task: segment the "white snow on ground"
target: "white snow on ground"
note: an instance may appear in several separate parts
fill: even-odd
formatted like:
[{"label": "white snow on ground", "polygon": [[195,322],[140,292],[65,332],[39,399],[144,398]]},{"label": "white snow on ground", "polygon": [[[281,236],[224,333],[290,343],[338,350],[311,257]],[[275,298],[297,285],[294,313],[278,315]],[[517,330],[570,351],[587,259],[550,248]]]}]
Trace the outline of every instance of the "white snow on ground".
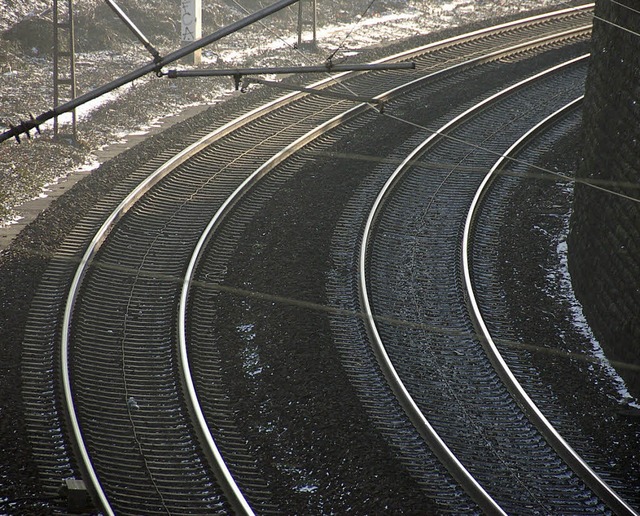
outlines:
[{"label": "white snow on ground", "polygon": [[0,229],[14,224],[18,224],[20,221],[24,219],[24,216],[18,215],[13,215],[11,218],[5,221],[2,221],[2,223],[0,223]]},{"label": "white snow on ground", "polygon": [[[97,98],[83,104],[76,109],[76,117],[78,123],[89,118],[93,112],[106,106],[114,103],[131,88],[131,84],[126,84]],[[70,112],[62,114],[58,118],[58,123],[62,126],[72,123],[72,115]],[[41,125],[41,130],[53,130],[53,120],[50,120]]]},{"label": "white snow on ground", "polygon": [[[563,233],[557,237],[556,255],[558,260],[557,265],[546,277],[550,280],[548,289],[556,296],[563,300],[569,306],[572,316],[572,322],[577,331],[591,344],[590,354],[600,365],[612,382],[619,396],[618,403],[640,409],[640,403],[629,392],[624,381],[608,360],[600,344],[594,335],[584,315],[581,303],[575,297],[568,265],[568,253],[567,238],[569,231],[569,214],[563,221]],[[572,187],[567,187],[567,197],[572,197]]]}]

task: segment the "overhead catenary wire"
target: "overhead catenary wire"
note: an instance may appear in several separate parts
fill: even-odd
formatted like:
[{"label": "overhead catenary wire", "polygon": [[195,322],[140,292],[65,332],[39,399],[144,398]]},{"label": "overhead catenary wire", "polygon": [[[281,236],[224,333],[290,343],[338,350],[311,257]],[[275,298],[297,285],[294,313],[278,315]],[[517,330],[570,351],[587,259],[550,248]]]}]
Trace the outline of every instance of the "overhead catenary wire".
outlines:
[{"label": "overhead catenary wire", "polygon": [[[640,38],[640,33],[624,26],[602,17],[594,14],[594,19],[595,19],[632,35]],[[636,14],[636,15],[640,15],[640,10],[635,9],[627,5],[622,3],[615,0],[609,0],[610,3],[616,5]]]},{"label": "overhead catenary wire", "polygon": [[[299,54],[307,63],[312,64],[313,62],[308,55],[301,50],[298,46],[287,42],[283,36],[279,34],[271,27],[266,24],[262,21],[257,22],[270,32],[275,35],[275,37],[293,50]],[[336,54],[355,30],[355,25],[344,38],[342,41],[326,60],[327,63],[331,64],[332,57]],[[356,95],[344,82],[336,82],[337,85],[351,94]],[[372,0],[360,17],[358,23],[360,23],[376,0]],[[236,0],[231,1],[244,12],[250,12]],[[328,71],[326,73],[327,77],[333,78],[332,72]]]},{"label": "overhead catenary wire", "polygon": [[327,61],[331,61],[335,56],[342,48],[346,42],[351,36],[355,30],[359,25],[372,7],[376,0],[372,0],[367,6],[364,11],[356,21],[350,30],[343,39],[334,51],[327,57]]},{"label": "overhead catenary wire", "polygon": [[623,8],[633,12],[640,15],[640,10],[635,9],[627,5],[615,0],[609,0],[610,2]]},{"label": "overhead catenary wire", "polygon": [[[595,181],[582,178],[577,178],[561,172],[554,171],[544,167],[517,158],[509,157],[508,160],[522,164],[543,173],[556,176],[568,181],[583,184],[589,187],[594,188],[608,194],[614,195],[636,203],[640,203],[640,197],[634,197],[602,186]],[[481,145],[429,128],[421,124],[416,123],[386,112],[385,111],[382,115],[426,131],[468,146],[497,156],[502,155],[498,152],[487,148]],[[613,184],[618,184],[618,182],[610,182]]]}]

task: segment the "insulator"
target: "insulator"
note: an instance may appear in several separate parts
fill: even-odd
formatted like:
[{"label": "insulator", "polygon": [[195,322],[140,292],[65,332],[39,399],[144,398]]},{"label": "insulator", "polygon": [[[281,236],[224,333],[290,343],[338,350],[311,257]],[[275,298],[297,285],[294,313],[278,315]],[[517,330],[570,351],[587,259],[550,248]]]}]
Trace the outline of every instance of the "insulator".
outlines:
[{"label": "insulator", "polygon": [[21,143],[21,140],[19,134],[20,134],[17,130],[16,126],[12,125],[14,124],[9,123],[9,126],[12,132],[14,132],[14,136],[17,142],[17,143]]},{"label": "insulator", "polygon": [[41,135],[41,130],[40,132],[39,124],[37,120],[34,116],[32,113],[29,114],[32,127],[34,127],[39,135]]}]

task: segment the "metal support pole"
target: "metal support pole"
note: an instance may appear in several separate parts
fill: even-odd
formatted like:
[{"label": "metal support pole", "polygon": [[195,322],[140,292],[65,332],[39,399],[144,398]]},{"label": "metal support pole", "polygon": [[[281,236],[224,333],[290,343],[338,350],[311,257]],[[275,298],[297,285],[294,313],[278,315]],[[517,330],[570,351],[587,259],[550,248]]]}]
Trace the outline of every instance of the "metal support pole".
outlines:
[{"label": "metal support pole", "polygon": [[[297,32],[298,38],[297,47],[301,48],[306,45],[315,50],[317,47],[317,21],[316,0],[310,0],[311,6],[311,22],[305,23],[303,11],[303,0],[300,0],[298,4],[298,17]],[[303,29],[305,25],[312,25],[312,42],[305,44],[303,41]]]},{"label": "metal support pole", "polygon": [[[75,44],[74,27],[73,0],[53,0],[53,48],[53,92],[54,110],[65,100],[71,101],[76,97],[75,61]],[[77,123],[75,107],[71,113],[71,132],[66,135],[74,144],[77,140]],[[63,137],[57,114],[54,119],[54,137],[59,139]]]},{"label": "metal support pole", "polygon": [[314,48],[317,48],[317,9],[316,0],[312,0],[312,26],[313,36],[312,43]]},{"label": "metal support pole", "polygon": [[302,44],[303,19],[303,2],[302,0],[298,2],[298,20],[297,29],[298,37],[297,48],[301,48]]},{"label": "metal support pole", "polygon": [[[181,39],[183,45],[191,43],[202,37],[202,0],[181,0]],[[192,64],[197,65],[201,63],[201,50],[198,49],[186,59]]]}]

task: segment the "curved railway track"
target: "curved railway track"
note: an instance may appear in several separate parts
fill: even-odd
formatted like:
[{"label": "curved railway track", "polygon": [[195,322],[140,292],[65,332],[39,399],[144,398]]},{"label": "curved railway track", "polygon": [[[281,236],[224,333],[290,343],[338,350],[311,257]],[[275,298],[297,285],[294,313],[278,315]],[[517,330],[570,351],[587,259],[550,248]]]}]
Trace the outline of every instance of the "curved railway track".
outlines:
[{"label": "curved railway track", "polygon": [[[403,364],[403,379],[423,400],[417,404],[456,455],[447,459],[426,445],[404,415],[402,405],[384,383],[368,349],[357,344],[366,340],[357,298],[332,275],[322,287],[291,267],[291,281],[269,285],[269,278],[289,275],[267,266],[301,265],[296,244],[271,231],[264,242],[247,237],[259,228],[272,226],[262,213],[297,181],[297,171],[326,156],[326,149],[361,135],[379,115],[369,106],[292,93],[215,127],[203,129],[183,151],[167,151],[121,184],[70,237],[52,263],[33,304],[25,344],[25,381],[32,442],[52,488],[64,477],[82,475],[105,513],[339,512],[354,507],[370,512],[378,508],[470,512],[573,510],[606,511],[605,503],[621,513],[633,511],[613,494],[572,472],[543,441],[475,349],[466,354],[478,363],[478,385],[487,392],[470,401],[454,395],[465,417],[455,417],[479,436],[486,449],[478,462],[477,451],[461,445],[461,431],[424,408],[441,387],[424,385],[412,371],[426,359],[412,352]],[[397,72],[344,74],[316,84],[386,101],[390,113],[404,113],[388,146],[418,138],[425,130],[420,118],[407,125],[407,105],[434,121],[465,109],[480,95],[503,88],[496,75],[505,61],[515,76],[529,76],[583,53],[589,33],[590,10],[581,8],[476,32],[389,58],[415,60],[415,75]],[[331,198],[305,197],[307,205],[282,205],[278,220],[298,226],[299,236],[314,241],[334,229],[315,227],[318,217],[337,224],[335,242],[341,234],[339,214],[348,207],[348,188],[359,189],[364,173],[344,179]],[[562,68],[574,70],[527,100],[526,114],[544,112],[582,86],[585,66],[575,63]],[[373,284],[375,311],[404,319],[403,337],[424,322],[417,294],[414,314],[393,312],[397,302],[385,293],[384,271],[365,258],[366,270],[377,271]],[[300,316],[320,325],[312,337],[292,324]],[[491,407],[496,397],[503,413],[492,421],[478,414]],[[529,119],[519,115],[502,124],[509,133]],[[442,92],[449,88],[459,89],[454,109]],[[275,325],[288,337],[263,341]],[[510,113],[518,113],[523,101],[510,96]],[[503,429],[524,435],[510,445]],[[385,158],[384,146],[369,155],[375,162]],[[465,80],[484,83],[477,89],[459,87]],[[387,235],[374,247],[390,250]],[[449,378],[436,380],[451,395]],[[509,495],[515,479],[523,495]],[[333,329],[336,345],[323,345]],[[275,314],[282,304],[293,312]],[[386,253],[371,251],[376,260]],[[497,468],[486,457],[497,457]]]},{"label": "curved railway track", "polygon": [[[450,465],[450,470],[456,470],[461,483],[469,485],[469,492],[475,490],[484,510],[492,513],[494,500],[478,487],[477,481],[482,475],[478,470],[473,476],[460,464],[458,458],[463,452],[452,453],[425,416],[429,414],[444,427],[443,434],[451,434],[451,420],[457,418],[448,410],[440,411],[430,407],[438,396],[432,387],[426,388],[425,369],[442,383],[441,406],[447,406],[446,399],[454,400],[457,406],[464,407],[464,397],[469,395],[465,385],[458,387],[453,373],[456,369],[464,371],[462,382],[467,383],[479,357],[464,346],[464,340],[473,338],[473,331],[465,336],[464,317],[460,313],[455,327],[448,313],[463,305],[463,299],[434,308],[448,296],[443,284],[459,282],[457,271],[450,265],[456,261],[459,219],[453,206],[460,204],[460,210],[469,204],[465,192],[472,193],[481,176],[477,172],[486,168],[486,156],[474,159],[473,154],[500,155],[501,151],[490,146],[490,142],[497,139],[490,119],[482,125],[491,129],[482,145],[472,150],[468,148],[471,135],[481,133],[481,128],[474,124],[467,135],[449,134],[450,129],[465,123],[465,119],[481,111],[486,117],[487,105],[510,91],[507,89],[473,107],[435,131],[406,158],[390,177],[378,196],[366,223],[360,255],[360,289],[363,306],[380,363],[388,380],[405,403],[406,410],[421,433]],[[469,261],[471,223],[481,195],[497,169],[507,159],[503,155],[484,178],[473,199],[464,230],[462,248],[464,279],[471,320],[480,330],[480,342],[487,342],[486,352],[502,380],[527,416],[541,431],[544,437],[589,486],[620,513],[633,513],[632,509],[579,457],[556,431],[524,391],[498,351],[480,313],[472,285]],[[477,439],[483,440],[500,455],[503,450],[491,442],[492,428],[514,426],[515,435],[508,439],[507,432],[501,432],[500,438],[517,444],[519,451],[526,449],[526,444],[517,439],[527,434],[526,428],[511,424],[523,417],[511,414],[501,419],[496,412],[488,423],[482,413],[489,411],[490,399],[501,397],[494,381],[489,378],[487,401],[481,403],[479,411],[471,406],[461,418],[464,425],[458,435],[445,439],[461,449],[461,436],[469,432],[469,428],[478,425]],[[415,336],[408,336],[404,327],[399,337],[387,328],[387,337],[406,376],[419,402],[409,393],[388,354],[369,300],[367,273],[370,261],[393,262],[393,266],[378,266],[380,314],[388,314],[380,326],[398,326],[398,321],[409,319],[419,331]],[[384,234],[379,245],[384,250],[377,252],[370,240],[375,240],[373,228],[385,202],[398,204],[388,209],[393,213],[379,223]],[[527,105],[544,105],[546,99],[553,98],[553,91],[571,91],[556,84],[547,89],[538,100],[527,102],[524,94],[518,98]],[[397,200],[384,201],[400,176],[408,184]],[[507,460],[500,456],[496,465],[483,455],[481,467],[491,467],[491,479]],[[437,354],[446,354],[451,345],[446,343],[452,334],[456,335],[454,367],[450,358],[439,358]],[[483,365],[477,381],[472,382],[474,387],[473,403],[482,396],[479,391],[486,369]],[[516,124],[510,119],[511,105],[503,115],[493,116],[493,121],[509,120],[509,130],[516,130]],[[533,470],[531,458],[537,451],[524,452],[527,474]],[[553,463],[553,458],[540,453],[541,471]],[[526,492],[532,492],[521,480],[525,474],[512,478]],[[554,512],[555,502],[540,506],[542,513]],[[432,172],[450,161],[445,174],[440,176]],[[528,502],[520,500],[509,510],[515,512]],[[387,249],[398,249],[397,255],[389,259]],[[413,304],[417,313],[415,319],[407,315]],[[541,495],[533,495],[529,503],[540,503]],[[396,278],[408,275],[407,270],[412,276],[400,284]],[[442,246],[443,233],[452,246]],[[402,314],[395,313],[393,306],[402,306]],[[421,162],[421,156],[427,152],[433,155]],[[402,177],[411,173],[418,178],[412,180]],[[420,288],[433,290],[436,294],[420,292]],[[523,143],[518,140],[506,154]],[[416,368],[416,363],[422,364],[415,373],[407,370]],[[450,268],[450,280],[446,276],[444,268]],[[417,356],[427,352],[428,361]],[[423,278],[428,278],[428,285],[422,288]],[[540,440],[534,438],[535,448],[539,448]],[[417,344],[407,345],[406,340],[415,340]],[[436,142],[447,134],[444,144]],[[436,231],[423,226],[438,226]],[[434,178],[424,179],[430,171]],[[579,506],[567,510],[579,512]],[[415,262],[429,262],[428,267]],[[460,358],[470,356],[470,363]],[[516,468],[510,458],[509,468]],[[431,181],[429,186],[417,185]],[[553,489],[550,481],[545,488]],[[539,480],[532,485],[544,485]],[[461,147],[456,155],[455,145]],[[449,137],[456,143],[450,146]],[[426,162],[435,159],[434,165]],[[420,219],[420,226],[414,221]]]},{"label": "curved railway track", "polygon": [[[426,238],[420,234],[426,231],[422,228],[411,228],[409,236],[399,233],[397,221],[413,217],[418,213],[422,221],[429,219],[428,225],[438,226],[438,236],[426,244],[420,244],[430,246],[438,253],[445,251],[445,247],[439,241],[443,232],[453,244],[452,248],[455,254],[457,247],[455,243],[455,232],[459,222],[454,209],[437,209],[436,203],[452,203],[454,197],[461,199],[460,206],[467,206],[466,191],[472,191],[474,182],[480,176],[477,171],[482,170],[485,165],[481,160],[473,161],[470,157],[475,151],[468,151],[466,142],[470,141],[470,131],[463,136],[451,135],[452,129],[464,124],[472,125],[467,121],[482,111],[485,117],[487,111],[500,99],[508,96],[514,91],[524,88],[532,83],[540,82],[541,75],[547,75],[556,71],[554,67],[522,82],[505,89],[486,99],[470,108],[434,132],[412,152],[407,157],[403,162],[391,175],[378,195],[366,223],[360,254],[360,294],[364,311],[367,315],[369,330],[378,358],[387,378],[400,398],[404,400],[405,409],[422,435],[437,452],[442,461],[446,463],[459,481],[466,486],[468,491],[475,493],[475,497],[484,512],[491,512],[500,511],[500,505],[478,483],[476,477],[480,476],[479,472],[473,475],[460,462],[457,455],[446,444],[425,415],[430,412],[427,408],[434,396],[432,389],[422,392],[416,392],[416,397],[423,398],[422,402],[416,402],[393,365],[393,361],[388,354],[382,337],[374,314],[371,306],[374,300],[370,298],[367,285],[368,281],[367,271],[375,266],[369,264],[369,254],[376,254],[375,248],[370,250],[375,239],[374,230],[375,220],[380,218],[384,203],[392,204],[394,200],[386,201],[397,182],[401,179],[411,183],[404,194],[398,194],[403,205],[407,200],[407,196],[414,196],[420,199],[419,203],[424,204],[428,200],[427,207],[420,210],[418,203],[403,214],[395,211],[388,222],[381,221],[380,225],[388,225],[389,229],[385,226],[382,247],[386,248],[391,247],[411,253],[411,274],[417,274],[420,267],[415,265],[418,240]],[[427,151],[442,159],[446,154],[448,161],[453,163],[444,176],[434,178],[435,185],[424,191],[417,191],[415,183],[403,177],[410,174],[410,169],[419,167],[423,169],[413,173],[422,176],[430,168],[428,164],[416,164]],[[459,337],[464,338],[464,332],[457,329],[461,323],[457,322],[458,326],[451,328],[451,322],[426,315],[421,307],[426,304],[414,290],[419,290],[420,279],[414,278],[412,282],[416,285],[411,295],[416,297],[413,301],[417,312],[414,322],[415,325],[428,324],[445,329],[446,333],[457,332]],[[454,384],[442,371],[447,371],[447,366],[443,367],[442,361],[430,366],[433,375],[438,376],[446,387],[444,395],[441,395],[443,402],[448,398],[455,401],[460,407],[464,406],[463,397],[470,395],[462,391],[458,393]],[[500,114],[489,117],[479,125],[473,124],[473,131],[478,131],[479,126],[491,128],[487,136],[481,138],[482,144],[481,152],[487,152],[491,138],[495,138],[493,122],[505,119],[509,120],[509,113],[514,107],[501,108]],[[554,83],[542,89],[535,100],[527,100],[519,97],[518,102],[523,102],[527,105],[540,104],[544,106],[546,97],[564,87],[563,81]],[[449,142],[449,137],[458,142],[464,142],[462,153],[459,158],[449,146],[443,151],[437,149],[438,142],[445,133],[444,146]],[[401,350],[397,353],[399,362],[401,354],[406,354],[401,360],[406,367],[406,362],[416,360],[413,355],[418,353],[420,349],[408,354],[404,342],[407,336],[403,335],[395,346]],[[472,317],[482,326],[482,321],[469,281],[466,285],[472,308]],[[510,421],[522,419],[510,413],[500,418],[495,414],[493,423],[495,426],[508,427]],[[474,415],[475,409],[466,409],[467,414],[463,418],[465,425],[469,424],[481,426],[479,413]],[[464,269],[468,275],[468,260],[465,251],[469,246],[467,225],[463,243]],[[451,263],[455,263],[454,258],[448,252],[445,258],[432,256],[431,261],[439,260],[445,267],[451,267]],[[495,396],[500,396],[494,380],[488,386],[488,400]],[[483,457],[483,467],[489,467],[495,474],[496,467],[500,467],[501,463],[496,464]],[[478,438],[483,438],[490,444],[490,438],[486,436],[486,428],[482,428],[477,431]],[[464,370],[467,375],[474,365],[472,361],[468,364],[458,364],[459,368]],[[453,228],[449,232],[442,222],[438,222],[439,215],[446,218]],[[430,350],[439,346],[437,339],[429,339],[435,341],[427,344],[418,344],[425,347]],[[388,299],[383,299],[381,313],[391,313],[391,309],[384,306],[390,303]],[[504,364],[500,364],[505,376],[512,380],[511,372]],[[391,275],[391,271],[384,268],[378,275],[385,277]],[[516,434],[526,434],[526,427],[515,428]],[[488,401],[481,404],[480,410],[487,411],[490,404]],[[462,345],[455,356],[461,356],[467,354]],[[527,457],[524,461],[529,461],[534,452],[528,451],[523,454]],[[380,289],[386,292],[390,285],[383,278],[384,285]],[[411,299],[402,298],[403,306],[411,305]],[[516,130],[513,120],[509,122],[509,132]],[[530,411],[537,413],[535,405],[529,400]],[[412,380],[414,385],[418,385],[425,380],[421,378]],[[552,511],[552,506],[541,506],[544,512]],[[436,292],[432,297],[442,296],[440,289],[434,288]],[[546,465],[551,462],[550,457],[546,457],[542,459]],[[485,177],[486,182],[492,177],[493,169]],[[399,241],[410,238],[414,241],[409,245],[405,242]],[[405,265],[406,261],[396,257],[396,262]],[[444,284],[445,278],[439,275],[437,280]],[[481,366],[482,370],[481,375],[485,375],[486,366]],[[388,298],[390,294],[386,293],[377,296]],[[528,491],[529,487],[522,482],[522,488]],[[473,403],[481,394],[477,392],[474,397]],[[458,170],[462,166],[471,173]],[[445,419],[444,415],[435,416],[431,417],[437,417],[441,420]],[[473,198],[471,214],[477,197]],[[426,215],[433,208],[435,214]],[[517,437],[512,437],[508,439],[517,442]],[[499,152],[491,148],[488,153]],[[461,186],[461,182],[466,184],[467,190]],[[445,310],[450,310],[454,307],[448,305]],[[480,386],[482,382],[474,382],[476,386]],[[495,352],[493,356],[500,357],[499,353]],[[428,276],[435,276],[432,270]],[[527,125],[531,120],[527,117]],[[519,482],[514,476],[513,481]],[[445,426],[451,426],[448,421]],[[534,498],[530,503],[536,503]],[[399,313],[395,318],[400,319]],[[461,321],[463,316],[458,315]],[[380,252],[380,257],[385,253]],[[519,442],[519,447],[524,447]],[[460,430],[459,435],[464,434]],[[447,192],[448,187],[451,191]],[[453,282],[457,281],[454,277]]]}]

